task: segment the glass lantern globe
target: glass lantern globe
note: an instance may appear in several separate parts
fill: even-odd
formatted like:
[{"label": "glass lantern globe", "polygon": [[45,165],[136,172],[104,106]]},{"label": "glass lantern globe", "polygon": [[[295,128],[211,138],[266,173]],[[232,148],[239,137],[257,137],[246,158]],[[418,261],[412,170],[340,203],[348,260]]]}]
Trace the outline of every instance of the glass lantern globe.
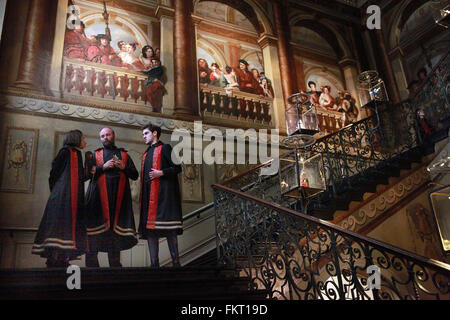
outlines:
[{"label": "glass lantern globe", "polygon": [[296,198],[310,198],[326,190],[326,182],[321,154],[317,154],[313,156],[303,153],[299,149],[295,149],[280,157],[279,173],[281,194],[284,196]]},{"label": "glass lantern globe", "polygon": [[389,100],[388,97],[387,92],[384,81],[380,78],[377,71],[371,70],[370,71],[366,71],[360,74],[358,78],[359,81],[358,86],[358,93],[360,104],[363,108],[375,102],[385,102]]}]

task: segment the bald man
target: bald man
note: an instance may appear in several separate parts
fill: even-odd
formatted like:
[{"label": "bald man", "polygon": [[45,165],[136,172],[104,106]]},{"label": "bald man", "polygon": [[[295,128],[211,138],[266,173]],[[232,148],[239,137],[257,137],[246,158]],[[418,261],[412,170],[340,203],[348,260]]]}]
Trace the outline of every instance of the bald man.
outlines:
[{"label": "bald man", "polygon": [[99,267],[97,252],[107,252],[110,267],[121,267],[120,258],[120,251],[132,248],[137,242],[137,238],[132,206],[132,200],[129,179],[137,180],[139,175],[132,160],[125,149],[115,147],[115,132],[110,128],[103,128],[99,134],[103,147],[96,150],[94,154],[95,164],[91,169],[91,181],[86,195],[87,223],[87,231],[89,243],[89,251],[86,255],[86,267]]}]

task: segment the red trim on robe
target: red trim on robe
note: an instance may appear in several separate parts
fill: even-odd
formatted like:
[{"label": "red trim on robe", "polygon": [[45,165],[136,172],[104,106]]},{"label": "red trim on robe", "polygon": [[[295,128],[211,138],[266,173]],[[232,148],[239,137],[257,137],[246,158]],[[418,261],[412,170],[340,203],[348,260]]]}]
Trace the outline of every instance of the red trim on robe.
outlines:
[{"label": "red trim on robe", "polygon": [[141,184],[140,195],[139,204],[140,202],[140,207],[139,212],[142,212],[142,200],[143,186],[143,182],[145,177],[143,176],[144,174],[144,167],[145,161],[147,154],[147,152],[145,152],[142,159],[141,164]]},{"label": "red trim on robe", "polygon": [[[126,180],[126,176],[124,172],[120,170],[120,176],[118,192],[117,199],[115,215],[114,228],[117,226],[119,216],[125,189]],[[121,150],[121,155],[122,161],[125,165],[126,166],[128,158],[128,156],[126,152]]]},{"label": "red trim on robe", "polygon": [[[100,194],[100,198],[104,222],[109,230],[110,225],[110,221],[108,196],[106,184],[106,175],[104,172],[98,179],[98,183]],[[120,212],[121,207],[126,183],[126,177],[125,173],[121,171],[119,174],[120,176],[118,192],[117,196],[115,213],[114,224],[114,229],[117,225],[118,219]],[[97,166],[101,166],[104,164],[103,153],[103,149],[95,151]],[[126,166],[128,158],[128,154],[124,151],[120,150],[122,160]]]},{"label": "red trim on robe", "polygon": [[72,241],[73,239],[75,250],[76,248],[76,229],[78,197],[78,185],[79,181],[78,176],[78,160],[77,151],[70,149],[70,161],[71,193],[71,197],[72,219]]},{"label": "red trim on robe", "polygon": [[[101,174],[97,181],[99,189],[100,194],[100,198],[103,216],[103,221],[105,225],[106,223],[106,227],[108,230],[110,226],[109,207],[108,197],[106,185],[106,176],[104,172],[103,174]],[[104,162],[103,155],[103,149],[102,149],[95,151],[96,162],[97,166],[103,166]]]},{"label": "red trim on robe", "polygon": [[[151,180],[150,193],[148,211],[147,222],[146,229],[155,229],[155,224],[157,213],[158,202],[159,188],[160,179],[159,178]],[[153,154],[152,168],[156,170],[161,170],[161,153],[162,145],[159,146],[155,147]]]}]

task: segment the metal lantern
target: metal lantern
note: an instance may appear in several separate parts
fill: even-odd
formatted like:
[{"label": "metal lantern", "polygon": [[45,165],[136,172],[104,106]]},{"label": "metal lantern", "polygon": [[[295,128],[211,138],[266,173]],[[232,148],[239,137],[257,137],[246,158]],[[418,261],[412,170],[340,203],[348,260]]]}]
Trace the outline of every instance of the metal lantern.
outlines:
[{"label": "metal lantern", "polygon": [[317,154],[310,156],[298,149],[294,149],[280,157],[279,173],[281,194],[289,197],[306,199],[314,196],[326,190],[326,182],[321,154]]},{"label": "metal lantern", "polygon": [[430,3],[431,14],[436,23],[437,24],[447,29],[449,28],[450,24],[450,5],[448,1],[449,0],[435,0]]},{"label": "metal lantern", "polygon": [[438,231],[441,244],[443,250],[447,255],[450,251],[450,185],[446,185],[430,193],[429,196],[430,201]]},{"label": "metal lantern", "polygon": [[360,104],[362,107],[366,106],[375,102],[385,102],[389,100],[388,97],[387,92],[384,81],[380,78],[377,71],[370,70],[364,72],[359,75],[359,83],[358,87]]},{"label": "metal lantern", "polygon": [[288,102],[292,105],[286,110],[285,115],[287,127],[287,133],[289,136],[299,134],[313,135],[319,132],[319,128],[316,108],[310,103],[310,98],[308,94],[302,93],[298,93],[293,95],[288,98]]}]

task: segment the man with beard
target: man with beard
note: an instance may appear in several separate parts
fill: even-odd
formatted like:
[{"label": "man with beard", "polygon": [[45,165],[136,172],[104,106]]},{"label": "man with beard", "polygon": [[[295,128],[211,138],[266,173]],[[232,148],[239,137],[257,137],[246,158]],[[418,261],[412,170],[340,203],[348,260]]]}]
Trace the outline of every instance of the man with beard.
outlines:
[{"label": "man with beard", "polygon": [[86,198],[87,218],[87,231],[89,243],[89,251],[86,255],[86,267],[99,267],[97,252],[107,252],[110,267],[121,267],[120,260],[120,251],[132,248],[137,242],[136,232],[132,206],[132,201],[130,185],[128,179],[137,180],[139,174],[126,150],[115,146],[115,132],[110,128],[103,128],[100,133],[100,138],[104,147],[96,150],[94,156],[95,164],[90,170],[92,175]]},{"label": "man with beard", "polygon": [[142,158],[141,183],[141,196],[139,232],[140,236],[148,241],[151,262],[151,266],[155,268],[159,267],[159,237],[166,237],[172,261],[173,267],[180,267],[177,239],[177,235],[182,234],[183,230],[182,220],[181,197],[178,179],[178,175],[182,170],[181,166],[176,164],[172,160],[172,147],[168,144],[163,144],[159,139],[161,132],[161,128],[150,124],[142,127],[143,138],[148,147]]}]

